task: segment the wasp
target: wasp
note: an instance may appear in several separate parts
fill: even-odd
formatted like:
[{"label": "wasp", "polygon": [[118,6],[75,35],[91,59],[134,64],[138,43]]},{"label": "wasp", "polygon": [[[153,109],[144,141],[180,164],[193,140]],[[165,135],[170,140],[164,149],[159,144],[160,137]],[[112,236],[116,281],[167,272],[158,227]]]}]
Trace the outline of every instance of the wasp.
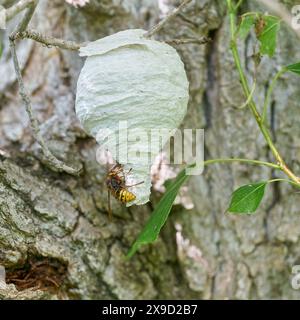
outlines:
[{"label": "wasp", "polygon": [[[110,194],[111,194],[118,200],[123,203],[127,203],[132,201],[136,199],[136,197],[133,193],[128,190],[129,187],[132,187],[143,183],[143,181],[133,185],[126,185],[126,179],[122,164],[116,163],[109,171],[106,178],[106,183],[108,190],[108,207],[109,217],[111,221],[112,219],[112,215],[110,199]],[[127,175],[131,172],[131,168],[127,173]]]}]

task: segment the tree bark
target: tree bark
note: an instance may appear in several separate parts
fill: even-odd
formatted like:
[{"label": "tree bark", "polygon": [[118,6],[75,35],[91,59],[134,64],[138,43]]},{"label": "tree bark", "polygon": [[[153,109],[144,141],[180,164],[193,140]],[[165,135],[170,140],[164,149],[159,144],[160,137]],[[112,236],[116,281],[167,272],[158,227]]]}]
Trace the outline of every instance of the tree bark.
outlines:
[{"label": "tree bark", "polygon": [[[299,196],[290,186],[283,184],[269,185],[263,204],[254,216],[232,216],[225,214],[232,191],[243,184],[269,179],[275,175],[268,168],[248,166],[243,164],[217,165],[206,168],[203,175],[189,179],[188,190],[195,207],[189,211],[180,205],[175,206],[157,242],[144,247],[130,260],[125,260],[125,254],[151,214],[152,204],[128,209],[113,200],[114,222],[109,222],[107,214],[107,192],[104,181],[106,168],[98,164],[95,158],[97,146],[93,138],[86,136],[75,115],[74,104],[77,78],[83,63],[78,53],[45,47],[30,40],[18,42],[17,50],[26,86],[32,98],[34,111],[41,125],[42,134],[55,155],[74,167],[82,163],[84,171],[80,177],[54,172],[45,166],[39,145],[32,138],[28,119],[20,98],[7,42],[8,34],[21,16],[17,16],[9,25],[4,36],[4,51],[0,61],[0,264],[6,268],[7,286],[0,286],[0,298],[33,299],[57,298],[102,299],[212,299],[298,298],[298,292],[291,288],[291,268],[300,261],[299,240],[300,233]],[[205,158],[236,157],[274,161],[248,109],[239,110],[235,108],[245,101],[230,51],[229,27],[224,1],[197,0],[167,24],[157,36],[159,40],[211,37],[213,41],[207,45],[187,44],[176,46],[185,64],[190,83],[190,102],[184,128],[205,128]],[[60,0],[51,1],[41,0],[30,26],[44,34],[79,42],[91,41],[128,28],[143,28],[147,30],[159,21],[159,8],[156,1],[124,1],[92,0],[85,8],[76,9]],[[300,120],[298,116],[300,92],[297,76],[287,75],[278,82],[268,114],[268,121],[277,146],[295,172],[300,172],[299,159]],[[277,67],[300,61],[299,40],[294,32],[283,26],[278,40],[279,46],[274,60],[264,58],[259,71],[256,100],[261,103]],[[254,71],[251,57],[255,39],[250,36],[238,45],[248,76]],[[258,5],[251,1],[244,1],[243,10],[257,10]],[[162,195],[153,193],[153,206]],[[175,6],[180,1],[168,1]],[[13,1],[4,1],[5,6]]]}]

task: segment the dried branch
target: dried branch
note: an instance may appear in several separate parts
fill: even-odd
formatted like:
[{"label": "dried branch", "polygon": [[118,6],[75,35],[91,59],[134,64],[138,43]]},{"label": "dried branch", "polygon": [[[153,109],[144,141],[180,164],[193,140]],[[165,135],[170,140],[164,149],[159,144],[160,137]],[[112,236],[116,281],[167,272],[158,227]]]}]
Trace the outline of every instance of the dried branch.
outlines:
[{"label": "dried branch", "polygon": [[31,4],[29,5],[27,10],[23,18],[20,23],[17,27],[17,32],[21,32],[25,30],[26,30],[27,27],[33,15],[38,3],[38,0],[36,0]]},{"label": "dried branch", "polygon": [[172,45],[176,45],[193,44],[198,44],[200,45],[205,44],[212,41],[210,40],[212,39],[205,37],[201,37],[203,38],[185,39],[176,39],[163,41],[166,43]]},{"label": "dried branch", "polygon": [[179,6],[172,11],[163,19],[156,25],[151,28],[148,32],[146,32],[144,36],[147,38],[149,38],[162,29],[165,24],[171,19],[177,15],[181,10],[189,4],[192,0],[184,0]]},{"label": "dried branch", "polygon": [[36,118],[33,113],[31,102],[30,98],[26,92],[19,64],[16,53],[15,45],[14,41],[10,38],[10,44],[11,52],[18,81],[19,87],[19,91],[26,108],[26,110],[30,120],[31,128],[32,128],[34,137],[40,145],[49,165],[52,169],[56,169],[56,171],[63,172],[63,171],[73,175],[78,175],[81,169],[75,169],[66,165],[61,161],[56,158],[51,152],[45,142],[40,131],[39,124]]},{"label": "dried branch", "polygon": [[79,50],[81,46],[85,45],[83,44],[77,43],[73,41],[69,41],[52,37],[42,35],[42,34],[32,30],[26,30],[26,31],[14,33],[11,38],[14,40],[23,39],[31,39],[35,41],[43,44],[47,46],[48,47],[54,46],[62,49],[71,50]]},{"label": "dried branch", "polygon": [[31,101],[27,93],[25,88],[19,63],[16,52],[15,41],[18,38],[22,38],[21,35],[29,34],[25,31],[29,23],[36,8],[38,2],[36,0],[32,1],[21,1],[14,7],[14,13],[19,12],[21,6],[23,9],[27,8],[27,11],[22,20],[18,26],[16,31],[12,33],[9,38],[10,42],[10,47],[14,65],[15,70],[19,86],[19,91],[26,108],[26,111],[29,117],[31,126],[33,133],[34,137],[40,145],[48,165],[53,169],[60,172],[66,172],[73,175],[79,175],[81,168],[76,169],[68,166],[61,161],[55,157],[49,149],[44,140],[40,131],[39,124],[36,118],[33,113]]},{"label": "dried branch", "polygon": [[31,5],[37,2],[37,0],[20,0],[20,1],[11,7],[6,10],[6,21],[10,20],[11,19],[21,12],[25,9],[29,7]]}]

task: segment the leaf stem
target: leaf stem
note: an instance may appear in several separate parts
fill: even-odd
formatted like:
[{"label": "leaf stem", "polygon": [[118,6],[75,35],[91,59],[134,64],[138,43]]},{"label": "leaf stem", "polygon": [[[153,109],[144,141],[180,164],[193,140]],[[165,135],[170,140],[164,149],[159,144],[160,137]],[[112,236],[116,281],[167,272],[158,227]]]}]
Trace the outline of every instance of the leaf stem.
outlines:
[{"label": "leaf stem", "polygon": [[280,76],[288,70],[284,67],[278,71],[274,77],[268,90],[267,93],[264,103],[262,119],[262,122],[265,123],[267,111],[271,95],[274,89],[276,83]]},{"label": "leaf stem", "polygon": [[237,10],[240,6],[242,4],[243,0],[239,0],[235,7],[235,10]]},{"label": "leaf stem", "polygon": [[240,16],[242,18],[248,16],[255,15],[253,16],[258,16],[258,13],[253,11],[254,12],[249,12],[251,11],[245,13]]},{"label": "leaf stem", "polygon": [[286,182],[296,186],[296,187],[300,188],[299,184],[298,184],[293,181],[288,179],[276,178],[277,179],[268,180],[267,183],[280,182]]},{"label": "leaf stem", "polygon": [[281,168],[280,166],[273,163],[257,160],[248,159],[238,158],[220,158],[218,159],[213,159],[204,161],[204,166],[207,165],[218,163],[235,162],[245,163],[255,165],[261,165],[269,167],[274,169],[281,170]]},{"label": "leaf stem", "polygon": [[[262,121],[262,117],[258,111],[255,103],[252,97],[250,100],[249,106],[256,121],[267,143],[279,165],[282,170],[288,176],[297,184],[300,185],[300,178],[298,177],[288,168],[279,152],[273,142],[269,131]],[[232,0],[227,0],[227,5],[229,12],[230,23],[231,37],[231,49],[236,67],[237,67],[240,79],[244,93],[247,99],[249,97],[250,93],[249,85],[246,77],[241,65],[240,57],[238,51],[236,37],[236,11],[232,4]]]},{"label": "leaf stem", "polygon": [[254,94],[256,86],[256,80],[255,80],[252,87],[251,91],[247,99],[241,106],[237,107],[237,109],[243,109],[248,106],[251,101],[252,98]]}]

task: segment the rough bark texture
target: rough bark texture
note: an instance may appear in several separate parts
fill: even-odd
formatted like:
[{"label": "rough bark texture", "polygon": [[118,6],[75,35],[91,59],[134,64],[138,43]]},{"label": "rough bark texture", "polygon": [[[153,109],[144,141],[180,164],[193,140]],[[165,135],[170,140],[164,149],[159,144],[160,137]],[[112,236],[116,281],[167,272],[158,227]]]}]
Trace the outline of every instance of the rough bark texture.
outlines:
[{"label": "rough bark texture", "polygon": [[[43,134],[55,154],[69,164],[84,164],[84,173],[78,178],[56,173],[45,167],[39,146],[33,141],[26,113],[20,99],[7,42],[0,63],[0,208],[0,265],[5,266],[10,285],[0,287],[0,298],[28,298],[33,299],[58,298],[102,299],[235,298],[298,298],[300,293],[290,288],[291,267],[300,262],[299,241],[300,232],[299,195],[285,184],[269,186],[262,206],[254,216],[229,216],[224,214],[232,190],[242,184],[270,178],[273,174],[266,168],[241,165],[217,165],[207,168],[203,176],[191,178],[188,187],[194,203],[194,209],[186,210],[180,206],[175,206],[165,228],[156,244],[142,248],[131,260],[124,259],[124,255],[151,213],[151,205],[127,209],[113,201],[114,223],[109,223],[106,210],[106,190],[103,179],[107,170],[95,161],[96,143],[82,131],[74,112],[74,100],[77,77],[83,62],[76,53],[43,47],[31,41],[21,41],[17,47],[25,82],[34,104],[34,110],[41,124]],[[197,0],[160,32],[159,39],[188,38],[209,35],[214,40],[207,46],[192,44],[177,47],[188,72],[190,83],[190,106],[184,125],[189,128],[205,128],[206,158],[241,157],[265,160],[273,159],[249,111],[234,109],[244,101],[238,78],[229,49],[229,32],[225,1],[213,1]],[[123,29],[137,27],[147,29],[159,20],[159,9],[156,1],[142,0],[93,0],[84,9],[76,9],[59,0],[51,1],[41,0],[31,26],[43,33],[80,42],[97,39]],[[268,117],[276,143],[287,161],[296,172],[300,172],[299,80],[294,76],[288,75],[279,81]],[[260,70],[257,100],[261,102],[277,66],[300,60],[299,41],[291,31],[283,28],[279,40],[280,45],[274,60],[264,59]],[[250,58],[254,42],[252,36],[239,46],[249,76],[254,68]],[[245,0],[244,9],[257,9],[257,3]],[[9,26],[5,38],[19,18],[18,16]],[[153,204],[157,203],[160,194],[153,194]],[[14,1],[4,1],[7,6]],[[35,290],[38,285],[45,290]]]}]

